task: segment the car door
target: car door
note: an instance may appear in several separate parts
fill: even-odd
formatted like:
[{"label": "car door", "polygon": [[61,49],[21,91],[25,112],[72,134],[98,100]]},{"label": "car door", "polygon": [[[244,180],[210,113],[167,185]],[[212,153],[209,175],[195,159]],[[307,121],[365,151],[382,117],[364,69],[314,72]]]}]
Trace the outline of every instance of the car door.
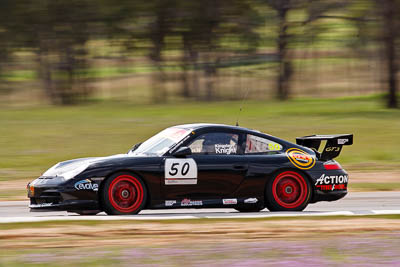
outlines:
[{"label": "car door", "polygon": [[[175,174],[176,180],[170,184],[164,182],[163,189],[165,198],[174,200],[179,199],[216,200],[232,195],[242,182],[246,175],[248,165],[244,155],[240,149],[240,142],[242,142],[242,133],[220,132],[208,132],[200,135],[193,139],[188,145],[192,150],[192,154],[183,159],[170,157],[166,159],[165,170],[166,175]],[[194,167],[197,169],[197,178],[193,174],[185,175],[193,171]]]},{"label": "car door", "polygon": [[244,153],[249,163],[248,170],[248,175],[252,177],[269,175],[284,165],[287,161],[286,155],[284,153],[284,147],[283,145],[264,136],[259,136],[251,134],[247,134],[245,138]]}]

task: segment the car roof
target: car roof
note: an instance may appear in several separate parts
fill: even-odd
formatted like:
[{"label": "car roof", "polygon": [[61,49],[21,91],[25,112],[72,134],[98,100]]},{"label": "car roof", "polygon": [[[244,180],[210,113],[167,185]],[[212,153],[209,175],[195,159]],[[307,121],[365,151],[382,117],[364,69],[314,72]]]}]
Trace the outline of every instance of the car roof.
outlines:
[{"label": "car roof", "polygon": [[196,130],[204,128],[219,128],[227,130],[239,130],[249,132],[258,133],[262,133],[259,131],[250,129],[238,126],[227,125],[223,124],[203,123],[195,123],[191,124],[187,124],[172,126],[175,127],[187,129],[191,129]]}]

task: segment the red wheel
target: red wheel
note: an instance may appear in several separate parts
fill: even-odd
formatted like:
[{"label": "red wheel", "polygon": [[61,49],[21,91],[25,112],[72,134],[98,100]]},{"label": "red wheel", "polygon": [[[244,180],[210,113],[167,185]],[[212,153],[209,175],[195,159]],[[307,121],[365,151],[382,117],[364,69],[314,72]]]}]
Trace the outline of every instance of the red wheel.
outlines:
[{"label": "red wheel", "polygon": [[308,180],[301,174],[297,172],[293,171],[285,171],[278,174],[268,183],[266,193],[266,203],[269,210],[274,211],[300,211],[304,209],[308,204],[310,197],[310,186]]},{"label": "red wheel", "polygon": [[139,212],[143,207],[145,203],[146,197],[146,191],[145,187],[143,183],[140,179],[135,177],[130,174],[125,173],[121,173],[111,176],[106,182],[103,188],[103,203],[104,209],[107,214],[116,214],[120,215],[129,214],[135,214]]}]

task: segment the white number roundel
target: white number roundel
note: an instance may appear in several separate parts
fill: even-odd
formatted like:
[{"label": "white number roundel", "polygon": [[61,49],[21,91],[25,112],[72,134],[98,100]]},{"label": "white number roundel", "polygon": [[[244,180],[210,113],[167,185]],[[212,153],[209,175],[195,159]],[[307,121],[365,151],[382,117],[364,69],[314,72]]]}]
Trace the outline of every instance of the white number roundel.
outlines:
[{"label": "white number roundel", "polygon": [[197,184],[197,175],[198,171],[196,162],[192,159],[182,159],[173,158],[169,159],[166,159],[165,164],[165,184],[168,185],[191,184]]}]

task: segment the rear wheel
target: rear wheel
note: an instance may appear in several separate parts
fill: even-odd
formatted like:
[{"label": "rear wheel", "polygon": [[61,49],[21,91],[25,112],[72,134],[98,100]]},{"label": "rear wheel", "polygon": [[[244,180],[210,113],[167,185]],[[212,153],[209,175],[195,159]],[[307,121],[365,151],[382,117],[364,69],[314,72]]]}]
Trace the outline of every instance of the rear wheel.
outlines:
[{"label": "rear wheel", "polygon": [[271,211],[301,211],[305,209],[309,202],[311,193],[310,184],[307,178],[299,172],[293,171],[286,171],[279,173],[272,179],[268,183],[266,189],[266,204],[267,208]]},{"label": "rear wheel", "polygon": [[104,210],[107,214],[112,215],[122,215],[137,214],[144,208],[147,197],[147,191],[145,186],[143,182],[140,178],[136,177],[129,173],[117,173],[107,179],[102,189],[102,202]]}]

